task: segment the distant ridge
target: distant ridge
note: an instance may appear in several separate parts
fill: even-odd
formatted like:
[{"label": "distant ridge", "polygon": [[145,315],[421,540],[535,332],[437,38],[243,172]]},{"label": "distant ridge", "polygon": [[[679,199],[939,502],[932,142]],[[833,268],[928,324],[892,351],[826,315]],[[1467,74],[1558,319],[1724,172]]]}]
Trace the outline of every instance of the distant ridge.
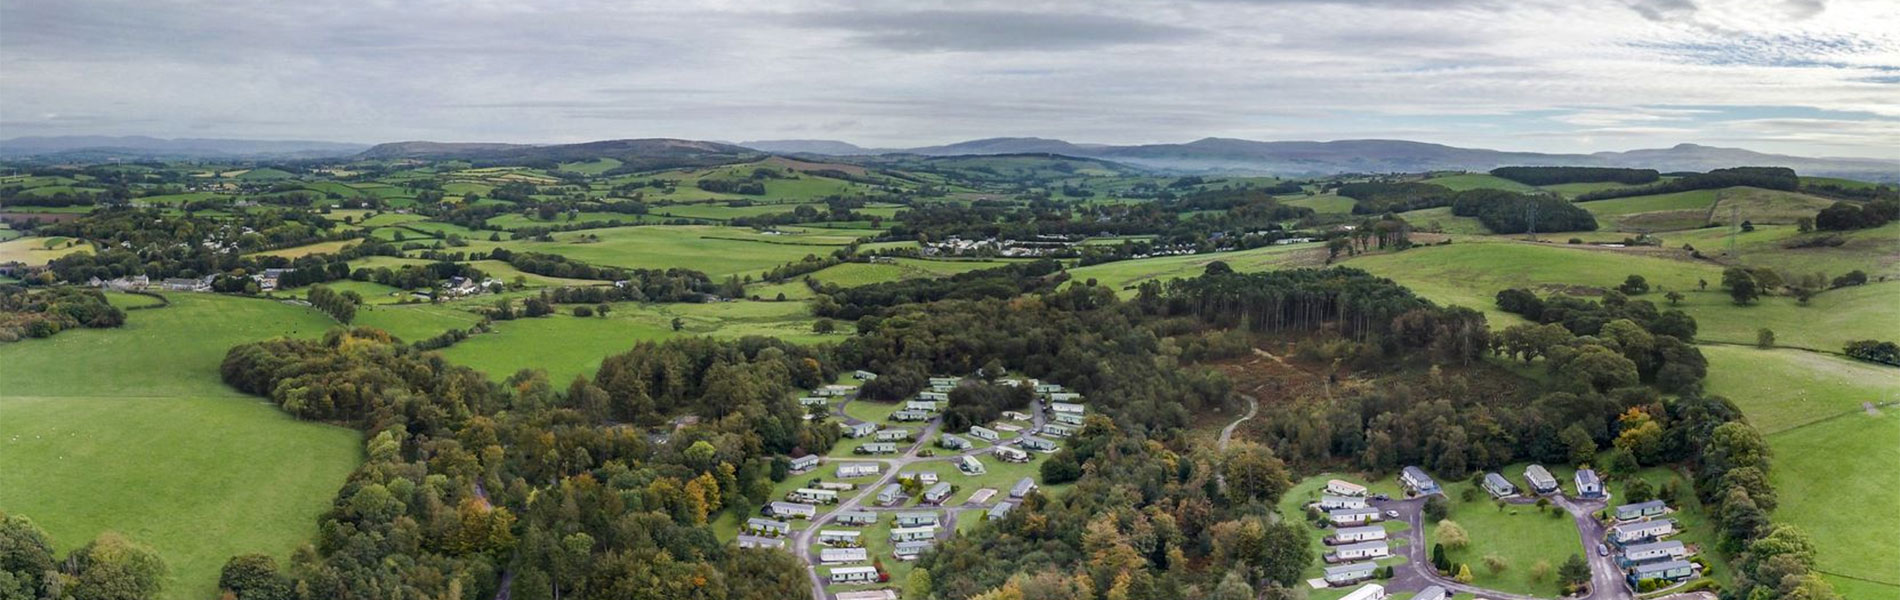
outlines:
[{"label": "distant ridge", "polygon": [[766,153],[744,147],[715,142],[661,138],[598,141],[572,144],[536,145],[477,143],[400,142],[376,145],[356,156],[367,159],[416,158],[445,159],[464,159],[479,163],[557,163],[612,158],[621,161],[625,170],[648,170],[685,167],[699,167],[738,163],[763,158]]},{"label": "distant ridge", "polygon": [[189,158],[319,158],[348,156],[362,151],[370,146],[363,144],[294,140],[257,140],[202,138],[167,139],[142,136],[28,136],[0,140],[0,157],[56,156],[66,154],[88,157],[166,157]]}]

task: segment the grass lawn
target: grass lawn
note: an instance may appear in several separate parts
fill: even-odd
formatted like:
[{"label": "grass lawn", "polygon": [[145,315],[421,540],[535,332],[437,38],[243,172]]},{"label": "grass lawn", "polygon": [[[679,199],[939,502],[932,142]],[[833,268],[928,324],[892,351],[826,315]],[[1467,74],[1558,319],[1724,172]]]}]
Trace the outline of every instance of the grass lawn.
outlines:
[{"label": "grass lawn", "polygon": [[1264,247],[1241,251],[1127,260],[1069,269],[1073,282],[1085,282],[1090,279],[1119,293],[1148,280],[1165,280],[1199,276],[1210,262],[1223,261],[1240,272],[1253,272],[1300,266],[1317,266],[1325,259],[1323,245],[1314,243]]},{"label": "grass lawn", "polygon": [[170,307],[129,312],[124,328],[71,330],[50,338],[0,346],[0,463],[15,468],[0,468],[0,509],[32,518],[52,535],[63,551],[85,544],[102,531],[115,530],[156,548],[172,569],[162,599],[214,597],[219,568],[232,555],[262,551],[285,560],[293,548],[314,538],[317,518],[361,457],[360,434],[347,429],[295,421],[272,405],[224,386],[217,371],[229,346],[281,335],[314,336],[334,323],[312,310],[276,302],[198,294],[172,294]]},{"label": "grass lawn", "polygon": [[1791,349],[1766,350],[1757,348],[1721,345],[1702,345],[1700,349],[1709,362],[1709,375],[1706,384],[1709,393],[1726,396],[1737,404],[1756,427],[1769,434],[1849,413],[1860,413],[1864,402],[1882,403],[1900,401],[1900,369],[1830,355]]},{"label": "grass lawn", "polygon": [[[1469,481],[1443,482],[1452,508],[1446,520],[1458,522],[1469,534],[1470,544],[1463,549],[1448,549],[1447,556],[1455,563],[1468,563],[1475,578],[1474,585],[1507,592],[1550,595],[1557,591],[1553,576],[1541,582],[1533,582],[1529,571],[1540,561],[1548,562],[1553,570],[1571,556],[1582,552],[1583,546],[1574,521],[1560,510],[1555,517],[1530,505],[1507,505],[1500,510],[1481,489],[1474,501],[1465,503],[1461,497],[1463,490],[1474,486]],[[1484,563],[1484,557],[1494,554],[1504,557],[1507,569],[1494,574]],[[1436,524],[1426,523],[1426,544],[1436,544]],[[1507,468],[1504,473],[1515,472]]]},{"label": "grass lawn", "polygon": [[1768,436],[1774,452],[1775,463],[1771,474],[1781,504],[1774,515],[1775,521],[1797,525],[1812,535],[1817,551],[1817,568],[1823,572],[1889,584],[1831,578],[1845,593],[1851,590],[1875,592],[1870,595],[1847,595],[1852,598],[1900,597],[1900,572],[1894,571],[1895,557],[1900,557],[1900,521],[1855,510],[1841,510],[1843,504],[1891,505],[1891,493],[1900,486],[1900,420],[1900,406],[1887,406],[1877,415],[1854,413]]}]

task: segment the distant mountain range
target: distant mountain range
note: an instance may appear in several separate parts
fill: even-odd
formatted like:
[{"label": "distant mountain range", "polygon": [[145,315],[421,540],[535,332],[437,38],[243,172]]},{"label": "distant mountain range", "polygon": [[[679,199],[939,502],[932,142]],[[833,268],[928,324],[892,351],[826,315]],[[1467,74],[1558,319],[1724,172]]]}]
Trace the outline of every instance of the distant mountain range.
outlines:
[{"label": "distant mountain range", "polygon": [[370,148],[365,144],[286,140],[253,140],[194,138],[165,139],[142,136],[52,136],[48,137],[22,137],[0,140],[0,157],[12,158],[33,156],[50,157],[58,156],[75,160],[96,160],[118,158],[320,158],[350,156]]},{"label": "distant mountain range", "polygon": [[1487,150],[1399,140],[1286,141],[1268,142],[1226,138],[1208,138],[1181,144],[1116,145],[1081,144],[1047,138],[991,138],[937,146],[909,148],[866,148],[831,140],[774,140],[743,142],[738,145],[766,152],[839,156],[901,154],[932,156],[987,154],[1047,153],[1109,160],[1142,167],[1171,170],[1252,172],[1291,175],[1324,175],[1354,172],[1411,172],[1445,170],[1485,171],[1502,166],[1595,166],[1651,168],[1663,171],[1698,171],[1737,166],[1786,166],[1806,175],[1859,177],[1885,181],[1900,180],[1900,160],[1801,157],[1761,153],[1742,149],[1683,144],[1668,148],[1582,154],[1557,154]]}]

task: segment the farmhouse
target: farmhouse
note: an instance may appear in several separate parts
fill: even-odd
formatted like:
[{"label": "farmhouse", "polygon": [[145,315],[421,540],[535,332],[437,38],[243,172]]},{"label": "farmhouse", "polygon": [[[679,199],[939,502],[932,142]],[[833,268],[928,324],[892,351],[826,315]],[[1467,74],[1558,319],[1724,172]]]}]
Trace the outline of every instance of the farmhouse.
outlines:
[{"label": "farmhouse", "polygon": [[791,492],[787,497],[797,502],[824,504],[835,503],[838,499],[838,491],[809,488],[798,488]]},{"label": "farmhouse", "polygon": [[890,541],[897,542],[935,539],[938,527],[934,526],[921,526],[917,527],[903,527],[891,529]]},{"label": "farmhouse", "polygon": [[984,474],[986,470],[982,463],[978,459],[973,456],[959,456],[958,465],[959,470],[967,474],[976,475]]},{"label": "farmhouse", "polygon": [[866,549],[859,547],[852,548],[824,548],[820,550],[820,559],[823,564],[839,564],[864,562],[869,559]]},{"label": "farmhouse", "polygon": [[903,512],[895,514],[893,523],[897,527],[911,527],[936,526],[940,524],[940,518],[937,512],[920,511],[916,512]]},{"label": "farmhouse", "polygon": [[876,499],[879,504],[884,505],[889,505],[898,502],[903,496],[902,486],[894,483],[886,486],[878,492]]},{"label": "farmhouse", "polygon": [[1370,561],[1325,567],[1324,572],[1324,578],[1329,584],[1337,586],[1357,582],[1371,577],[1377,568],[1377,564]]},{"label": "farmhouse", "polygon": [[1031,477],[1023,477],[1016,482],[1011,488],[1010,495],[1013,498],[1022,498],[1035,491],[1038,487]]},{"label": "farmhouse", "polygon": [[945,434],[940,436],[938,444],[944,448],[954,450],[961,450],[970,448],[973,445],[968,440],[959,436]]},{"label": "farmhouse", "polygon": [[782,548],[786,545],[783,539],[759,537],[746,535],[740,535],[737,540],[739,547],[744,548]]},{"label": "farmhouse", "polygon": [[1492,472],[1484,474],[1483,487],[1495,498],[1503,498],[1517,496],[1518,492],[1517,488],[1499,473]]},{"label": "farmhouse", "polygon": [[1022,436],[1019,441],[1019,445],[1026,449],[1047,452],[1054,452],[1057,448],[1057,444],[1049,440],[1032,436]]},{"label": "farmhouse", "polygon": [[766,535],[784,535],[789,534],[791,526],[786,522],[754,517],[747,520],[746,531]]},{"label": "farmhouse", "polygon": [[[1387,597],[1384,589],[1381,585],[1374,583],[1368,583],[1342,597],[1341,600],[1382,600]],[[1414,600],[1419,598],[1423,598],[1423,596],[1414,596]]]},{"label": "farmhouse", "polygon": [[1341,546],[1337,547],[1334,552],[1334,560],[1338,561],[1366,559],[1375,559],[1387,557],[1390,553],[1388,544],[1383,541],[1369,541]]},{"label": "farmhouse", "polygon": [[1018,463],[1027,462],[1031,459],[1027,452],[1019,449],[1007,446],[995,446],[992,451],[993,455],[999,459],[1007,462]]},{"label": "farmhouse", "polygon": [[769,504],[769,509],[772,515],[781,518],[791,518],[796,517],[809,518],[816,515],[816,507],[812,505],[792,502],[784,502],[774,501]]},{"label": "farmhouse", "polygon": [[1012,503],[1005,502],[998,504],[990,509],[986,515],[986,519],[992,521],[999,520],[1005,517],[1016,506]]},{"label": "farmhouse", "polygon": [[820,456],[813,454],[806,455],[790,459],[790,471],[797,473],[801,473],[817,467],[820,462]]},{"label": "farmhouse", "polygon": [[892,413],[890,418],[895,421],[905,422],[929,421],[932,417],[931,413],[927,411],[910,409],[904,409]]},{"label": "farmhouse", "polygon": [[1624,548],[1621,561],[1624,566],[1659,560],[1681,559],[1687,556],[1687,549],[1682,541],[1668,541],[1631,545]]},{"label": "farmhouse", "polygon": [[1359,542],[1385,539],[1387,535],[1385,528],[1376,524],[1364,526],[1341,528],[1336,529],[1328,542],[1332,543],[1355,543]]},{"label": "farmhouse", "polygon": [[1536,494],[1549,494],[1558,491],[1558,482],[1542,465],[1532,464],[1526,468],[1524,474],[1532,489]]},{"label": "farmhouse", "polygon": [[939,476],[936,472],[930,471],[908,471],[899,473],[899,479],[908,479],[915,480],[922,484],[933,484],[939,482]]},{"label": "farmhouse", "polygon": [[837,477],[844,478],[851,478],[878,475],[881,471],[881,464],[872,462],[854,462],[839,464],[836,470]]},{"label": "farmhouse", "polygon": [[1339,496],[1347,496],[1358,497],[1365,496],[1367,492],[1367,487],[1338,479],[1333,479],[1328,481],[1326,487],[1326,491],[1331,494]]},{"label": "farmhouse", "polygon": [[901,560],[913,560],[919,556],[934,545],[934,539],[906,541],[896,543],[894,549],[893,556]]},{"label": "farmhouse", "polygon": [[1576,491],[1579,498],[1591,499],[1605,497],[1604,491],[1600,480],[1592,469],[1581,469],[1576,472],[1574,476]]},{"label": "farmhouse", "polygon": [[818,538],[819,543],[831,544],[856,545],[860,543],[861,537],[861,532],[854,530],[820,530]]},{"label": "farmhouse", "polygon": [[877,374],[869,371],[861,370],[856,370],[853,375],[855,379],[865,381],[877,379]]},{"label": "farmhouse", "polygon": [[873,582],[879,580],[879,573],[877,568],[872,566],[851,566],[831,569],[828,576],[832,584]]},{"label": "farmhouse", "polygon": [[1421,469],[1415,466],[1408,466],[1402,469],[1400,476],[1400,481],[1408,490],[1417,495],[1427,495],[1440,493],[1441,489],[1435,481]]},{"label": "farmhouse", "polygon": [[937,402],[930,400],[910,400],[906,402],[905,409],[924,411],[933,411],[937,410]]},{"label": "farmhouse", "polygon": [[1447,590],[1441,586],[1435,585],[1427,587],[1415,594],[1411,600],[1446,600],[1450,597]]},{"label": "farmhouse", "polygon": [[840,423],[840,427],[846,437],[857,438],[865,437],[873,434],[878,428],[877,424],[869,422],[852,420]]},{"label": "farmhouse", "polygon": [[1001,435],[991,429],[979,426],[972,426],[968,433],[973,437],[992,442],[998,441]]},{"label": "farmhouse", "polygon": [[995,496],[997,490],[993,488],[982,488],[977,491],[969,498],[968,503],[973,504],[980,504],[985,503]]},{"label": "farmhouse", "polygon": [[1610,540],[1618,544],[1626,546],[1630,544],[1647,542],[1675,533],[1675,522],[1670,519],[1657,519],[1657,520],[1634,522],[1621,524],[1611,528],[1609,534]]},{"label": "farmhouse", "polygon": [[1684,560],[1672,560],[1638,565],[1631,569],[1628,578],[1631,586],[1636,588],[1644,580],[1657,580],[1673,582],[1680,581],[1694,577],[1697,569],[1694,563]]},{"label": "farmhouse", "polygon": [[1376,521],[1379,514],[1377,510],[1368,507],[1355,509],[1339,509],[1328,512],[1329,518],[1334,525],[1357,525]]},{"label": "farmhouse", "polygon": [[845,525],[871,525],[876,523],[878,519],[877,513],[866,510],[851,510],[838,512],[836,516],[836,521]]},{"label": "farmhouse", "polygon": [[909,440],[912,434],[911,430],[903,429],[885,429],[876,432],[874,438],[878,441],[896,441]]},{"label": "farmhouse", "polygon": [[863,454],[892,454],[897,452],[897,445],[893,442],[874,442],[859,445],[855,450],[856,453]]},{"label": "farmhouse", "polygon": [[1616,519],[1625,521],[1664,514],[1667,510],[1666,503],[1660,499],[1645,502],[1622,505],[1615,508]]},{"label": "farmhouse", "polygon": [[1318,505],[1321,509],[1328,510],[1347,508],[1363,508],[1367,507],[1367,503],[1365,499],[1360,497],[1344,496],[1338,496],[1329,494],[1321,495]]},{"label": "farmhouse", "polygon": [[939,504],[947,500],[952,493],[952,486],[946,482],[939,482],[926,490],[923,495],[922,500],[927,503],[934,504]]}]

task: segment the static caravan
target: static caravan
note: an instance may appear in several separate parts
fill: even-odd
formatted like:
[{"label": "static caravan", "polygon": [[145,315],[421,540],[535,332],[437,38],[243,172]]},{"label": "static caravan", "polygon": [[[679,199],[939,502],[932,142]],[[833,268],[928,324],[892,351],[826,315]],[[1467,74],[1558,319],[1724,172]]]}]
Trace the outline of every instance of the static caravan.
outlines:
[{"label": "static caravan", "polygon": [[1324,572],[1324,578],[1330,585],[1342,585],[1357,582],[1371,577],[1378,567],[1376,563],[1369,561],[1325,567]]},{"label": "static caravan", "polygon": [[843,463],[839,464],[836,470],[837,477],[844,478],[851,478],[878,475],[881,471],[882,465],[878,463],[860,462],[855,462],[851,463]]},{"label": "static caravan", "polygon": [[873,442],[859,445],[855,450],[858,454],[895,454],[898,450],[897,444],[893,442]]},{"label": "static caravan", "polygon": [[1020,449],[1007,446],[997,446],[993,448],[992,452],[999,460],[1016,463],[1027,462],[1031,459],[1028,453]]},{"label": "static caravan", "polygon": [[861,583],[874,582],[879,579],[879,572],[875,566],[850,566],[831,569],[829,573],[829,581],[834,584]]},{"label": "static caravan", "polygon": [[799,403],[803,406],[819,406],[826,405],[829,401],[826,397],[812,396],[799,397]]},{"label": "static caravan", "polygon": [[1492,472],[1484,474],[1483,487],[1495,498],[1513,497],[1519,495],[1516,487],[1499,473]]},{"label": "static caravan", "polygon": [[877,379],[877,374],[869,371],[861,370],[856,370],[853,375],[856,380],[867,381]]},{"label": "static caravan", "polygon": [[877,513],[866,510],[853,510],[849,511],[842,511],[837,514],[835,520],[839,523],[845,525],[874,525],[878,520]]},{"label": "static caravan", "polygon": [[746,535],[740,535],[737,540],[739,548],[785,548],[785,541],[782,539],[757,537]]},{"label": "static caravan", "polygon": [[1057,448],[1057,444],[1050,440],[1032,436],[1024,436],[1019,439],[1019,445],[1024,448],[1030,450],[1049,452],[1054,452]]},{"label": "static caravan", "polygon": [[1402,469],[1400,476],[1401,483],[1409,490],[1418,495],[1427,495],[1441,493],[1441,488],[1433,479],[1421,469],[1415,466],[1407,466]]},{"label": "static caravan", "polygon": [[970,448],[973,445],[967,439],[957,436],[948,434],[944,434],[939,437],[938,444],[944,448],[954,450],[961,450]]},{"label": "static caravan", "polygon": [[969,430],[969,435],[981,439],[992,442],[998,441],[1001,435],[994,430],[980,426],[972,426]]},{"label": "static caravan", "polygon": [[1682,560],[1667,561],[1637,565],[1629,572],[1628,579],[1632,587],[1637,587],[1643,580],[1657,580],[1673,582],[1685,580],[1695,576],[1697,568],[1692,562]]},{"label": "static caravan", "polygon": [[855,438],[860,438],[869,436],[876,432],[878,428],[877,424],[871,422],[861,421],[852,422],[849,421],[840,423],[840,427],[846,437]]},{"label": "static caravan", "polygon": [[815,454],[808,454],[806,455],[790,459],[790,470],[794,472],[805,472],[817,467],[820,463],[821,457]]},{"label": "static caravan", "polygon": [[1070,392],[1061,392],[1049,394],[1049,398],[1052,402],[1069,403],[1080,403],[1083,399],[1082,394]]},{"label": "static caravan", "polygon": [[934,539],[937,534],[938,526],[920,526],[918,527],[905,527],[895,528],[890,531],[890,540],[894,542],[912,541]]},{"label": "static caravan", "polygon": [[1538,494],[1549,494],[1557,492],[1559,488],[1558,481],[1541,465],[1532,464],[1525,469],[1525,477],[1533,491]]},{"label": "static caravan", "polygon": [[781,521],[754,517],[747,520],[746,530],[753,533],[765,535],[784,535],[789,534],[791,527],[789,523]]},{"label": "static caravan", "polygon": [[1052,437],[1065,438],[1070,437],[1075,434],[1078,429],[1075,425],[1055,423],[1048,423],[1042,429],[1042,433]]},{"label": "static caravan", "polygon": [[917,398],[920,400],[935,402],[946,402],[949,400],[947,393],[932,391],[924,391],[918,393]]},{"label": "static caravan", "polygon": [[1011,488],[1010,495],[1013,498],[1022,498],[1035,491],[1038,487],[1031,477],[1023,477],[1016,482]]},{"label": "static caravan", "polygon": [[940,524],[940,517],[936,512],[921,511],[919,512],[899,512],[894,517],[893,524],[897,527],[909,527],[936,526]]},{"label": "static caravan", "polygon": [[769,503],[769,508],[773,516],[784,518],[810,518],[816,515],[816,506],[792,502],[776,502]]},{"label": "static caravan", "polygon": [[906,402],[906,409],[930,412],[938,409],[937,401],[917,399],[919,400],[910,400]]},{"label": "static caravan", "polygon": [[933,484],[938,482],[939,478],[938,474],[932,471],[917,471],[913,472],[901,472],[898,479],[908,479],[915,480],[922,484]]},{"label": "static caravan", "polygon": [[1069,414],[1082,415],[1086,413],[1086,406],[1081,404],[1061,402],[1052,402],[1049,406],[1050,411],[1057,414]]},{"label": "static caravan", "polygon": [[874,439],[878,441],[900,441],[911,439],[912,432],[906,429],[886,429],[875,432]]},{"label": "static caravan", "polygon": [[861,542],[862,532],[855,530],[820,530],[818,537],[818,542],[828,544],[856,545]]},{"label": "static caravan", "polygon": [[1005,502],[1000,503],[993,507],[987,512],[986,519],[992,521],[999,520],[1006,517],[1009,512],[1016,506],[1012,503]]},{"label": "static caravan", "polygon": [[799,488],[792,491],[788,496],[792,501],[816,504],[826,504],[835,503],[838,499],[838,491],[812,488]]},{"label": "static caravan", "polygon": [[1661,515],[1665,513],[1667,509],[1666,503],[1661,500],[1653,500],[1647,502],[1628,504],[1615,507],[1614,512],[1618,520],[1630,520]]},{"label": "static caravan", "polygon": [[1369,541],[1336,547],[1335,552],[1336,557],[1341,560],[1367,560],[1384,558],[1390,555],[1389,545],[1384,541]]},{"label": "static caravan", "polygon": [[1327,493],[1339,496],[1344,496],[1361,497],[1367,495],[1367,487],[1338,479],[1333,479],[1328,481],[1326,488]]},{"label": "static caravan", "polygon": [[1626,545],[1651,541],[1661,537],[1673,534],[1675,530],[1675,522],[1670,519],[1657,519],[1657,520],[1633,522],[1617,525],[1611,528],[1609,534],[1610,540],[1621,545]]},{"label": "static caravan", "polygon": [[1353,543],[1386,539],[1387,533],[1383,526],[1377,525],[1339,528],[1335,529],[1330,541],[1337,544]]},{"label": "static caravan", "polygon": [[814,485],[819,489],[835,491],[848,491],[856,489],[857,485],[849,482],[831,481],[819,481]]},{"label": "static caravan", "polygon": [[1624,548],[1621,560],[1625,566],[1652,561],[1682,559],[1688,555],[1687,549],[1684,542],[1672,540],[1668,541],[1631,545]]},{"label": "static caravan", "polygon": [[1450,597],[1449,591],[1441,586],[1433,585],[1427,587],[1415,594],[1411,600],[1448,600]]},{"label": "static caravan", "polygon": [[1334,525],[1358,525],[1377,521],[1379,514],[1377,510],[1368,507],[1356,509],[1339,509],[1328,512],[1329,518]]},{"label": "static caravan", "polygon": [[1058,424],[1073,426],[1079,426],[1083,424],[1085,420],[1084,415],[1077,413],[1054,413],[1051,418]]},{"label": "static caravan", "polygon": [[[1385,589],[1381,585],[1374,583],[1368,583],[1342,597],[1341,600],[1382,600],[1387,597]],[[1419,600],[1426,597],[1422,595],[1414,596],[1414,600]],[[1443,600],[1442,594],[1437,600]]]},{"label": "static caravan", "polygon": [[973,456],[960,456],[958,462],[959,470],[967,474],[976,475],[984,474],[986,470],[982,463],[978,459]]},{"label": "static caravan", "polygon": [[879,504],[884,505],[894,504],[904,497],[901,485],[893,483],[886,486],[878,492],[876,499]]},{"label": "static caravan", "polygon": [[893,556],[901,560],[913,560],[919,556],[934,545],[934,540],[928,539],[923,540],[918,540],[898,542],[895,544]]},{"label": "static caravan", "polygon": [[902,422],[912,422],[927,421],[931,419],[933,414],[928,411],[911,409],[906,409],[893,412],[890,418],[895,421]]},{"label": "static caravan", "polygon": [[1328,494],[1323,494],[1317,504],[1322,510],[1331,510],[1345,508],[1364,508],[1368,506],[1366,501],[1363,497],[1347,496],[1340,496]]},{"label": "static caravan", "polygon": [[822,564],[840,564],[864,562],[868,560],[868,553],[865,548],[855,547],[851,548],[824,548],[820,550],[820,559]]},{"label": "static caravan", "polygon": [[926,490],[922,496],[923,501],[932,504],[939,504],[948,500],[952,493],[952,486],[946,482],[939,482]]}]

